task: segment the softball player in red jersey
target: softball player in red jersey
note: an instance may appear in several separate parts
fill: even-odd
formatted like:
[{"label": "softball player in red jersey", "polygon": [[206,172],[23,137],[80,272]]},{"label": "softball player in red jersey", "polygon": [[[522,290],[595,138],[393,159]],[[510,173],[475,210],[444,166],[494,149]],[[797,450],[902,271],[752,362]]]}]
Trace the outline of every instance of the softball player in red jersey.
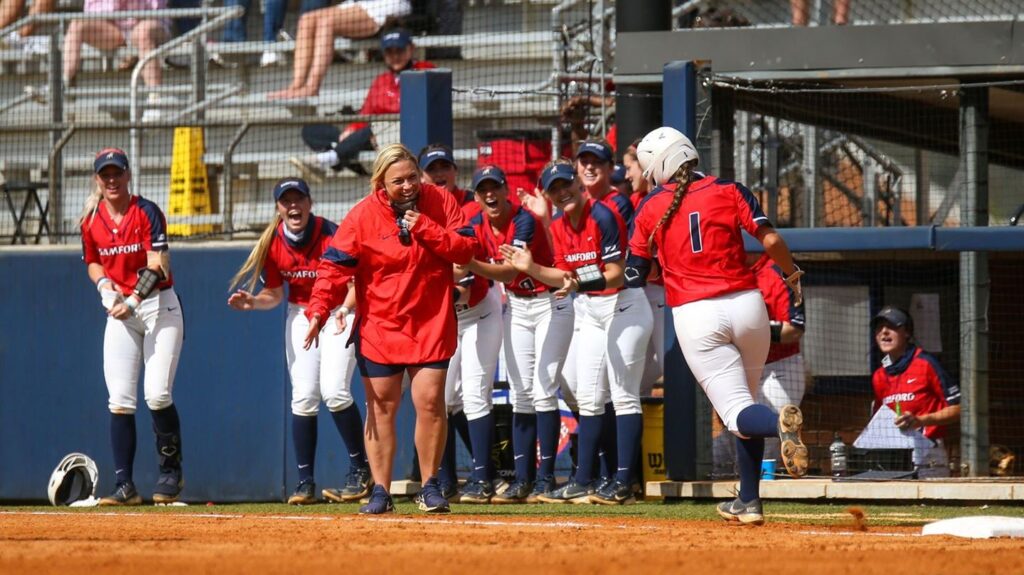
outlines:
[{"label": "softball player in red jersey", "polygon": [[107,148],[99,152],[94,160],[95,190],[89,199],[81,220],[83,255],[90,280],[95,283],[108,316],[104,336],[104,373],[109,399],[111,441],[115,466],[116,486],[112,494],[100,500],[100,505],[140,505],[142,500],[133,483],[133,467],[137,439],[135,418],[139,364],[145,362],[144,397],[153,419],[160,473],[153,495],[154,503],[169,503],[177,500],[183,485],[180,422],[172,397],[173,382],[180,354],[184,329],[181,305],[174,291],[168,252],[165,216],[153,202],[129,193],[131,173],[126,155],[121,149]]},{"label": "softball player in red jersey", "polygon": [[[285,349],[292,389],[292,433],[300,483],[287,502],[298,506],[317,502],[315,483],[315,457],[317,441],[317,417],[321,400],[325,403],[348,450],[349,470],[345,486],[340,489],[324,489],[323,497],[338,502],[355,501],[369,493],[372,483],[362,436],[363,421],[351,395],[351,382],[355,366],[354,348],[346,345],[351,330],[326,329],[319,348],[303,350],[304,339],[309,325],[304,313],[316,275],[316,268],[337,228],[334,223],[312,214],[312,201],[307,183],[299,178],[285,178],[276,183],[273,193],[276,205],[276,215],[264,231],[246,262],[232,280],[231,288],[246,284],[249,290],[239,289],[228,298],[228,306],[241,311],[274,309],[284,296],[284,284],[288,283],[288,309],[285,327]],[[350,292],[344,304],[336,312],[345,317],[346,328],[352,324],[352,309],[355,305],[354,292]],[[256,295],[252,294],[262,277],[263,289]]]},{"label": "softball player in red jersey", "polygon": [[[487,504],[494,495],[493,468],[491,462],[494,428],[492,401],[494,378],[502,341],[502,304],[500,291],[486,278],[459,268],[456,275],[459,298],[455,300],[458,323],[458,344],[447,373],[446,388],[446,402],[449,414],[448,438],[439,474],[442,492],[449,491],[457,485],[455,470],[455,431],[452,424],[459,425],[464,419],[470,440],[467,444],[472,456],[472,473],[457,500],[462,503]],[[468,221],[481,211],[473,193],[456,187],[457,168],[449,148],[442,144],[434,144],[424,149],[418,158],[427,182],[444,188],[455,197]],[[477,257],[483,257],[481,244],[477,242]]]},{"label": "softball player in red jersey", "polygon": [[728,429],[738,437],[737,451],[740,474],[739,498],[718,505],[718,513],[727,520],[760,525],[764,520],[758,489],[765,437],[781,436],[783,462],[793,477],[806,473],[808,453],[799,436],[803,416],[797,406],[786,405],[779,414],[754,402],[771,339],[765,304],[746,259],[741,230],[745,230],[762,242],[766,251],[785,270],[787,279],[800,301],[799,271],[785,243],[765,217],[755,197],[741,185],[695,172],[698,154],[688,138],[673,128],[660,128],[646,135],[638,147],[638,158],[651,182],[664,188],[653,192],[637,215],[630,240],[627,281],[638,286],[648,274],[652,257],[657,254],[665,282],[667,303],[672,309],[676,336],[688,365]]},{"label": "softball player in red jersey", "polygon": [[[562,368],[572,334],[574,319],[572,301],[556,299],[548,286],[519,271],[504,261],[499,247],[506,245],[527,248],[538,265],[551,266],[554,262],[551,247],[539,218],[523,207],[513,205],[508,198],[509,190],[504,172],[496,166],[483,166],[474,173],[473,185],[482,213],[470,220],[486,252],[485,257],[476,259],[469,266],[473,272],[504,283],[508,299],[508,310],[504,323],[505,351],[513,410],[513,446],[516,477],[506,490],[492,499],[494,503],[536,502],[538,496],[554,488],[554,467],[561,424],[558,402],[558,374]],[[538,470],[536,459],[538,439],[540,447],[540,465]]]},{"label": "softball player in red jersey", "polygon": [[354,278],[357,304],[355,333],[357,362],[366,389],[367,411],[365,438],[375,486],[361,513],[377,514],[394,511],[389,492],[395,448],[395,418],[400,402],[403,373],[409,372],[411,393],[417,416],[415,436],[421,474],[426,479],[419,497],[420,510],[443,513],[450,510],[434,476],[443,453],[447,429],[444,387],[448,365],[457,345],[457,328],[452,291],[452,264],[466,265],[473,256],[477,242],[454,197],[444,189],[422,183],[416,157],[401,145],[385,146],[374,163],[370,194],[354,206],[345,218],[317,268],[317,277],[305,316],[311,321],[305,347],[317,344],[320,331],[330,311],[344,298],[348,281]]},{"label": "softball player in red jersey", "polygon": [[[551,503],[601,503],[620,504],[635,501],[633,491],[642,420],[639,392],[639,383],[653,320],[641,289],[623,289],[623,271],[625,226],[618,214],[600,202],[585,198],[580,179],[571,163],[557,162],[546,167],[541,176],[542,186],[553,205],[563,212],[551,225],[555,267],[541,266],[532,259],[529,250],[507,245],[501,247],[501,253],[517,269],[559,290],[554,295],[564,297],[574,292],[583,317],[577,343],[577,365],[578,383],[576,398],[580,409],[578,466],[573,478],[566,485],[539,496],[540,501]],[[607,399],[605,381],[609,383],[611,400],[616,412],[618,465],[614,478],[598,491],[595,463],[602,432],[602,417]]]},{"label": "softball player in red jersey", "polygon": [[[651,340],[648,350],[640,391],[642,397],[651,396],[655,382],[663,377],[665,354],[664,334],[665,322],[665,289],[659,266],[655,262],[643,288],[651,308],[654,322]],[[623,157],[628,180],[633,191],[629,198],[636,211],[651,189],[636,156],[636,148],[641,140],[637,139],[627,149]]]}]

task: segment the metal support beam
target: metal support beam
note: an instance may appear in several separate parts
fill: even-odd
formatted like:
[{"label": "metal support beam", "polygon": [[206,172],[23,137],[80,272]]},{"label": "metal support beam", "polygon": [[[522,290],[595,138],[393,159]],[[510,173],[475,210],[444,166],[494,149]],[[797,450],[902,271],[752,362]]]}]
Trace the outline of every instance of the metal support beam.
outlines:
[{"label": "metal support beam", "polygon": [[[620,157],[630,143],[656,128],[662,126],[662,106],[657,102],[662,93],[660,86],[637,85],[619,81],[616,86],[617,92],[616,103],[617,149]],[[671,0],[640,0],[636,2],[616,2],[615,11],[617,33],[663,31],[669,30],[671,22]],[[608,65],[604,68],[610,70],[612,66]]]},{"label": "metal support beam", "polygon": [[[961,473],[967,476],[984,476],[988,474],[989,450],[989,395],[988,382],[989,331],[987,316],[990,291],[987,252],[974,252],[960,253],[960,363],[961,415]],[[963,186],[960,220],[961,226],[988,226],[988,88],[971,88],[961,91],[960,108],[960,158]]]},{"label": "metal support beam", "polygon": [[[735,146],[735,117],[734,94],[732,90],[725,89],[713,91],[714,103],[712,107],[712,156],[710,164],[710,172],[728,180],[735,180],[736,176],[734,152]],[[748,181],[742,180],[743,185],[749,185]]]},{"label": "metal support beam", "polygon": [[923,150],[916,149],[914,157],[915,183],[915,195],[916,225],[927,225],[931,223],[930,208],[930,180],[927,161]]},{"label": "metal support beam", "polygon": [[400,75],[401,101],[400,122],[401,142],[416,155],[422,148],[433,143],[442,143],[451,147],[453,143],[452,86],[452,72],[447,69],[425,70],[404,72]]},{"label": "metal support beam", "polygon": [[[50,133],[51,150],[56,151],[50,155],[48,179],[49,187],[49,202],[51,222],[50,227],[50,243],[63,243],[63,175],[62,149],[65,143],[64,132],[60,129],[52,129]],[[63,46],[63,26],[56,26],[50,37],[49,67],[48,80],[50,90],[49,99],[51,122],[56,125],[64,122],[63,91],[63,80],[62,76],[63,64],[62,50]],[[66,132],[69,138],[74,130]]]}]

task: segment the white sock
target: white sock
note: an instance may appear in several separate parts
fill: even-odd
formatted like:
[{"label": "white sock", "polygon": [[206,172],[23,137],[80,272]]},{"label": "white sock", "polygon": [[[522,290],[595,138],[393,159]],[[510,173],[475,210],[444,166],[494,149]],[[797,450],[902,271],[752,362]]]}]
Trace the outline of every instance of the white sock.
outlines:
[{"label": "white sock", "polygon": [[332,150],[319,153],[315,155],[317,162],[327,168],[332,167],[338,163],[340,159],[336,151]]}]

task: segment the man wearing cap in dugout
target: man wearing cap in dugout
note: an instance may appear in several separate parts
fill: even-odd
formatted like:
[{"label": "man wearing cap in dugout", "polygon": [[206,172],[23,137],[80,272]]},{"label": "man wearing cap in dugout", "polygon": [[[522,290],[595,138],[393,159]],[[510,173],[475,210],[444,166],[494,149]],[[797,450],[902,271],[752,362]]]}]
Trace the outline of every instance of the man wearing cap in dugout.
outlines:
[{"label": "man wearing cap in dugout", "polygon": [[[366,175],[365,169],[356,161],[360,151],[371,151],[375,149],[376,143],[370,124],[366,122],[352,122],[341,132],[334,125],[318,124],[302,127],[302,140],[318,154],[302,158],[292,158],[291,163],[297,167],[305,178],[314,183],[321,183],[328,168],[337,171],[348,168],[360,175]],[[358,113],[362,115],[395,114],[400,113],[400,73],[409,70],[435,69],[434,63],[417,61],[413,57],[414,48],[412,38],[408,31],[399,28],[384,32],[381,37],[381,49],[387,70],[375,78]]]},{"label": "man wearing cap in dugout", "polygon": [[881,365],[873,374],[872,381],[876,409],[884,404],[896,414],[895,425],[901,430],[919,430],[931,443],[930,449],[914,449],[913,460],[920,477],[938,477],[949,476],[948,458],[943,441],[945,426],[958,421],[960,416],[960,388],[945,371],[935,357],[917,346],[914,340],[914,326],[912,317],[903,309],[888,304],[870,321],[875,343],[883,355]]}]

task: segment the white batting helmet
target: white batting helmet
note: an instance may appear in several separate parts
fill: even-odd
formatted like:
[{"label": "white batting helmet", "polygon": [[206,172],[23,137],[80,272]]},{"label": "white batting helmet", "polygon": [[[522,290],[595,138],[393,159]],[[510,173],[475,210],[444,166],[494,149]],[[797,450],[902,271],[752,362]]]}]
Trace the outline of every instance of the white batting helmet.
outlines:
[{"label": "white batting helmet", "polygon": [[699,162],[698,152],[690,139],[676,129],[669,127],[660,127],[647,134],[637,146],[637,158],[643,171],[643,177],[657,185],[662,185],[669,181],[679,168],[689,162]]},{"label": "white batting helmet", "polygon": [[98,470],[94,460],[81,453],[71,453],[64,457],[57,466],[51,475],[48,487],[48,498],[52,505],[57,506],[69,505],[73,502],[91,497],[95,495],[98,479]]}]

